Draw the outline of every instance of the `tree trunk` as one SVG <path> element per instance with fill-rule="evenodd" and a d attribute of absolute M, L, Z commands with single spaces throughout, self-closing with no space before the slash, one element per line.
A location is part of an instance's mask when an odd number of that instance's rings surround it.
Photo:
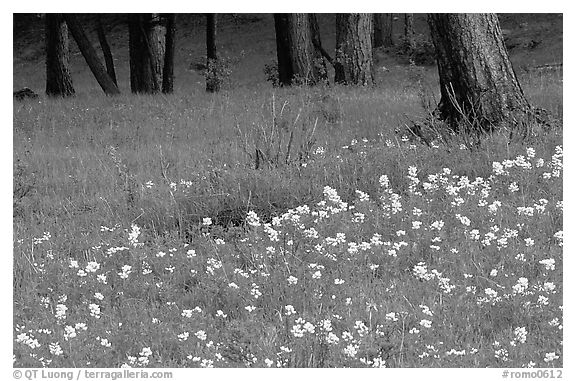
<path fill-rule="evenodd" d="M 320 43 L 319 30 L 315 14 L 294 14 L 274 14 L 276 35 L 279 81 L 281 85 L 289 86 L 295 82 L 303 84 L 312 85 L 317 83 L 327 78 L 325 67 L 323 63 Z"/>
<path fill-rule="evenodd" d="M 115 70 L 113 58 L 110 47 L 107 41 L 104 29 L 102 24 L 100 15 L 97 15 L 96 18 L 97 29 L 97 33 L 99 41 L 103 54 L 106 66 L 106 70 L 108 74 L 114 83 L 117 86 L 117 82 Z"/>
<path fill-rule="evenodd" d="M 164 60 L 163 72 L 162 91 L 164 94 L 173 93 L 174 75 L 174 61 L 175 49 L 176 27 L 176 14 L 172 13 L 166 15 L 166 48 Z"/>
<path fill-rule="evenodd" d="M 140 14 L 133 14 L 128 16 L 129 36 L 129 55 L 130 77 L 130 85 L 132 93 L 148 93 L 153 91 L 154 86 L 151 72 L 151 68 L 145 40 L 141 25 L 142 22 Z"/>
<path fill-rule="evenodd" d="M 87 63 L 96 79 L 107 96 L 108 95 L 113 95 L 120 94 L 119 89 L 110 77 L 98 57 L 96 51 L 88 39 L 75 14 L 64 14 L 64 18 L 69 28 L 71 33 Z"/>
<path fill-rule="evenodd" d="M 373 14 L 336 14 L 336 60 L 337 64 L 335 68 L 335 82 L 344 84 L 367 85 L 373 84 L 372 34 L 373 22 Z"/>
<path fill-rule="evenodd" d="M 213 13 L 206 15 L 206 37 L 207 59 L 206 91 L 211 92 L 218 92 L 220 89 L 220 83 L 221 79 L 218 72 L 218 61 L 216 44 L 217 26 L 217 15 Z"/>
<path fill-rule="evenodd" d="M 277 55 L 277 60 L 279 83 L 284 86 L 290 86 L 294 74 L 292 66 L 292 61 L 290 45 L 291 41 L 289 31 L 289 22 L 290 14 L 274 14 Z"/>
<path fill-rule="evenodd" d="M 404 52 L 409 55 L 413 50 L 414 43 L 414 39 L 415 31 L 414 33 L 413 14 L 411 13 L 406 13 L 404 20 Z"/>
<path fill-rule="evenodd" d="M 320 43 L 319 30 L 317 19 L 315 14 L 295 13 L 292 17 L 292 55 L 294 59 L 293 65 L 295 74 L 301 83 L 306 84 L 316 84 L 323 80 L 327 79 L 325 67 L 320 50 L 313 42 Z"/>
<path fill-rule="evenodd" d="M 164 63 L 166 29 L 162 22 L 159 14 L 134 14 L 129 16 L 129 37 L 131 90 L 135 93 L 155 93 L 161 90 L 162 84 L 162 75 Z"/>
<path fill-rule="evenodd" d="M 69 47 L 68 28 L 61 14 L 46 14 L 45 23 L 46 61 L 46 94 L 49 96 L 60 96 L 64 97 L 71 96 L 75 94 L 69 68 Z"/>
<path fill-rule="evenodd" d="M 213 13 L 206 15 L 207 22 L 206 31 L 207 59 L 217 59 L 216 39 L 217 29 L 217 15 Z"/>
<path fill-rule="evenodd" d="M 319 52 L 321 56 L 333 66 L 334 66 L 334 60 L 322 46 L 320 31 L 318 22 L 316 14 L 310 14 L 310 20 L 312 40 L 313 45 Z M 316 61 L 319 65 L 320 73 L 322 79 L 326 80 L 327 78 L 326 65 L 324 61 L 320 61 L 317 57 Z"/>
<path fill-rule="evenodd" d="M 162 83 L 163 79 L 162 76 L 164 63 L 166 35 L 166 26 L 161 17 L 160 14 L 155 14 L 151 14 L 148 22 L 144 24 L 147 38 L 150 49 L 149 51 L 152 68 L 155 91 L 160 91 L 162 87 Z"/>
<path fill-rule="evenodd" d="M 373 48 L 383 47 L 386 48 L 392 47 L 394 45 L 393 38 L 393 14 L 391 13 L 384 14 L 378 13 L 374 13 L 374 31 Z"/>
<path fill-rule="evenodd" d="M 436 50 L 441 90 L 441 99 L 437 109 L 439 117 L 457 129 L 460 122 L 465 121 L 468 127 L 489 129 L 506 121 L 514 121 L 523 116 L 530 108 L 511 65 L 496 14 L 430 14 L 428 18 L 432 39 Z"/>

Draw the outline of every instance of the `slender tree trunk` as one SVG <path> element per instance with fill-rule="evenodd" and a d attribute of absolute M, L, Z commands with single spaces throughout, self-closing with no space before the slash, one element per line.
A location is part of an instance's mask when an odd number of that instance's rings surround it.
<path fill-rule="evenodd" d="M 166 15 L 166 48 L 164 60 L 163 73 L 162 92 L 166 94 L 173 92 L 174 78 L 174 60 L 175 50 L 176 28 L 176 14 L 172 13 Z"/>
<path fill-rule="evenodd" d="M 71 96 L 75 94 L 69 68 L 69 47 L 68 28 L 61 14 L 46 14 L 45 21 L 46 60 L 46 94 L 50 96 L 60 96 L 64 97 Z"/>
<path fill-rule="evenodd" d="M 103 90 L 108 95 L 112 95 L 121 94 L 118 88 L 106 71 L 103 65 L 100 61 L 94 48 L 88 39 L 75 14 L 64 14 L 64 18 L 69 28 L 71 33 L 93 74 Z"/>
<path fill-rule="evenodd" d="M 159 14 L 133 14 L 129 16 L 129 37 L 131 90 L 135 93 L 155 93 L 161 90 L 162 84 L 162 76 L 164 64 L 165 44 L 165 39 L 166 31 Z"/>
<path fill-rule="evenodd" d="M 384 14 L 386 15 L 383 19 L 383 34 L 384 32 L 383 41 L 383 46 L 386 47 L 391 47 L 394 45 L 393 36 L 394 14 L 390 13 L 388 14 Z"/>
<path fill-rule="evenodd" d="M 357 14 L 336 14 L 336 62 L 338 63 L 335 68 L 335 82 L 339 83 L 361 85 L 369 85 L 373 84 L 372 34 L 373 23 L 372 22 L 373 18 L 372 14 Z"/>
<path fill-rule="evenodd" d="M 321 56 L 333 66 L 334 66 L 334 60 L 323 47 L 322 45 L 320 32 L 318 20 L 316 14 L 310 14 L 310 20 L 312 41 L 314 48 L 318 50 Z M 317 57 L 316 61 L 319 65 L 321 77 L 323 79 L 327 79 L 326 66 L 325 61 L 320 61 Z"/>
<path fill-rule="evenodd" d="M 109 45 L 107 41 L 104 29 L 102 23 L 100 14 L 96 16 L 97 33 L 99 41 L 103 54 L 106 66 L 106 70 L 113 82 L 117 85 L 117 81 L 112 53 Z"/>
<path fill-rule="evenodd" d="M 218 72 L 218 62 L 216 42 L 217 28 L 217 15 L 213 13 L 206 15 L 206 37 L 207 59 L 206 91 L 211 92 L 218 92 L 220 89 L 220 83 L 221 79 Z"/>
<path fill-rule="evenodd" d="M 299 83 L 311 85 L 327 78 L 325 67 L 323 63 L 321 48 L 317 46 L 320 42 L 319 31 L 315 15 L 311 14 L 274 14 L 276 35 L 279 79 L 281 85 L 290 86 L 295 80 Z"/>
<path fill-rule="evenodd" d="M 441 99 L 437 109 L 439 116 L 456 128 L 462 120 L 468 122 L 464 125 L 486 129 L 494 127 L 506 121 L 513 121 L 524 117 L 530 108 L 511 65 L 496 14 L 431 14 L 427 17 L 436 51 L 441 90 Z"/>
<path fill-rule="evenodd" d="M 394 45 L 393 38 L 393 13 L 374 13 L 374 31 L 373 48 L 383 47 L 386 48 L 392 47 Z"/>
<path fill-rule="evenodd" d="M 207 55 L 207 59 L 217 59 L 216 37 L 217 33 L 217 15 L 213 13 L 206 15 L 207 22 L 206 37 Z"/>
<path fill-rule="evenodd" d="M 373 48 L 377 48 L 383 46 L 383 19 L 385 14 L 379 13 L 374 13 L 373 16 L 373 38 L 372 40 Z"/>
<path fill-rule="evenodd" d="M 313 14 L 309 14 L 310 32 L 311 33 L 312 45 L 314 49 L 314 54 L 315 66 L 319 71 L 319 75 L 321 79 L 327 79 L 326 68 L 325 62 L 319 57 L 323 57 L 332 64 L 333 60 L 323 48 L 322 46 L 320 30 L 317 15 L 312 13 Z"/>
<path fill-rule="evenodd" d="M 413 13 L 406 13 L 404 20 L 404 51 L 407 55 L 413 51 L 414 41 L 414 34 L 415 36 L 414 28 Z"/>

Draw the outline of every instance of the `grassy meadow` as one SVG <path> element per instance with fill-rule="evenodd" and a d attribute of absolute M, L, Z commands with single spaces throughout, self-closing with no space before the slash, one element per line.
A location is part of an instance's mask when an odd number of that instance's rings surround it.
<path fill-rule="evenodd" d="M 502 131 L 485 137 L 479 146 L 470 145 L 467 137 L 457 134 L 427 145 L 413 138 L 405 126 L 422 119 L 439 98 L 435 68 L 408 67 L 381 75 L 376 88 L 328 87 L 277 89 L 270 86 L 242 87 L 207 96 L 201 90 L 179 91 L 175 95 L 105 97 L 92 88 L 70 99 L 46 99 L 13 103 L 13 243 L 14 367 L 527 367 L 542 368 L 563 367 L 563 147 L 561 127 L 531 129 L 526 137 Z M 562 119 L 562 72 L 529 70 L 518 73 L 530 103 Z"/>

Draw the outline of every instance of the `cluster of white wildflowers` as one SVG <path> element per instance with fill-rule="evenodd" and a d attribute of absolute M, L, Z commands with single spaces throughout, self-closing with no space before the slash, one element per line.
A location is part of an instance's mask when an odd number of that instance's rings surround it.
<path fill-rule="evenodd" d="M 142 184 L 142 189 L 146 190 L 149 195 L 160 194 L 165 187 L 174 195 L 181 195 L 186 196 L 196 191 L 197 189 L 197 184 L 202 182 L 207 179 L 206 175 L 199 173 L 193 173 L 189 176 L 195 179 L 191 180 L 182 179 L 175 181 L 170 181 L 168 184 L 162 181 L 160 185 L 156 184 L 154 181 L 150 180 L 147 181 Z"/>
<path fill-rule="evenodd" d="M 150 364 L 150 358 L 153 354 L 150 347 L 144 347 L 138 354 L 138 356 L 133 356 L 127 355 L 128 362 L 121 365 L 121 368 L 144 367 Z"/>
<path fill-rule="evenodd" d="M 371 197 L 363 191 L 356 191 L 357 199 L 354 203 L 345 203 L 333 188 L 324 187 L 325 199 L 310 209 L 291 210 L 273 221 L 275 239 L 292 244 L 301 233 L 301 249 L 308 253 L 314 253 L 332 261 L 349 261 L 355 258 L 385 254 L 393 258 L 407 254 L 406 248 L 419 248 L 423 244 L 441 257 L 448 251 L 452 259 L 461 256 L 461 248 L 448 246 L 445 242 L 448 236 L 460 235 L 461 242 L 468 242 L 477 250 L 493 247 L 498 253 L 507 250 L 521 250 L 513 259 L 526 262 L 526 252 L 532 253 L 538 242 L 530 235 L 534 230 L 526 218 L 549 218 L 551 212 L 561 216 L 562 200 L 555 199 L 556 211 L 549 208 L 553 200 L 538 198 L 529 203 L 523 196 L 515 196 L 526 187 L 524 173 L 539 168 L 550 168 L 552 177 L 560 177 L 562 151 L 560 146 L 549 163 L 535 157 L 535 151 L 529 147 L 526 155 L 493 164 L 494 174 L 488 177 L 471 180 L 464 176 L 454 176 L 449 168 L 420 180 L 417 168 L 413 166 L 408 169 L 408 190 L 412 198 L 409 210 L 412 220 L 393 219 L 410 222 L 406 229 L 394 224 L 396 231 L 388 233 L 374 232 L 371 236 L 361 239 L 366 230 L 349 228 L 362 225 L 369 217 L 362 205 L 371 202 Z M 485 285 L 474 299 L 478 306 L 486 304 L 493 306 L 518 300 L 525 305 L 549 306 L 551 294 L 558 293 L 558 285 L 553 282 L 539 280 L 532 283 L 517 268 L 502 268 L 498 270 L 491 268 L 484 273 L 464 274 L 463 279 L 473 280 L 505 277 L 506 285 L 495 282 Z M 450 278 L 458 278 L 458 273 L 448 277 L 436 269 L 429 270 L 426 262 L 420 262 L 412 268 L 415 278 L 425 282 L 434 281 L 438 291 L 448 295 L 457 294 L 458 286 Z M 380 181 L 382 188 L 379 207 L 383 217 L 392 219 L 407 209 L 399 193 L 394 191 L 387 176 L 381 176 Z M 426 205 L 439 197 L 448 202 L 451 208 L 449 219 L 434 219 L 426 213 Z M 409 329 L 415 334 L 424 329 L 435 329 L 431 315 Z M 342 231 L 322 228 L 332 219 L 349 222 L 348 228 Z M 447 356 L 463 357 L 467 354 L 478 354 L 478 348 L 464 349 L 446 350 Z M 544 270 L 555 271 L 557 258 L 543 258 L 538 261 Z M 524 344 L 528 332 L 520 326 L 515 332 L 515 338 L 509 343 Z M 503 361 L 507 361 L 511 348 L 499 346 L 494 355 Z M 320 279 L 325 275 L 315 262 L 307 266 L 313 268 L 311 279 Z M 478 281 L 462 286 L 462 293 L 477 294 Z M 511 197 L 504 199 L 495 198 L 495 189 L 507 189 Z M 347 357 L 355 357 L 355 346 L 349 343 L 342 349 Z M 562 246 L 562 230 L 553 231 L 553 241 Z M 301 324 L 296 324 L 293 332 L 300 338 L 306 333 Z M 324 338 L 329 343 L 346 342 L 333 334 Z M 434 350 L 427 350 L 423 356 L 440 357 Z M 510 275 L 517 275 L 518 283 L 508 282 Z M 331 281 L 336 285 L 342 284 L 342 280 L 336 276 Z M 290 274 L 289 285 L 297 283 L 297 278 Z M 385 320 L 395 320 L 394 313 L 388 313 Z M 369 263 L 370 270 L 378 269 L 379 264 Z M 419 238 L 417 243 L 410 245 L 410 239 Z M 423 314 L 431 314 L 431 310 L 427 306 Z M 414 204 L 414 199 L 419 197 L 423 202 Z M 551 324 L 561 325 L 555 317 Z M 256 220 L 252 212 L 250 220 Z M 508 215 L 505 221 L 500 215 Z M 422 242 L 422 236 L 430 241 Z M 508 214 L 513 210 L 517 216 Z M 515 206 L 514 201 L 523 203 Z"/>

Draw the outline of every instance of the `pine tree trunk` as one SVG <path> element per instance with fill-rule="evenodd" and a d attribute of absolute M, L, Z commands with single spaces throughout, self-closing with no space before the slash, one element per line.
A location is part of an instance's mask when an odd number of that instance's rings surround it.
<path fill-rule="evenodd" d="M 97 15 L 96 18 L 97 29 L 97 33 L 99 41 L 103 54 L 106 66 L 106 71 L 116 86 L 117 82 L 113 58 L 111 50 L 106 38 L 105 32 L 102 24 L 100 15 Z"/>
<path fill-rule="evenodd" d="M 154 85 L 154 92 L 162 90 L 162 76 L 164 63 L 166 35 L 166 26 L 162 19 L 160 14 L 154 13 L 150 15 L 148 22 L 144 24 L 147 38 L 150 49 L 149 53 L 152 65 L 152 69 Z"/>
<path fill-rule="evenodd" d="M 114 95 L 121 93 L 106 71 L 103 65 L 100 61 L 94 48 L 88 39 L 80 23 L 74 14 L 64 14 L 64 18 L 74 39 L 93 74 L 106 95 Z"/>
<path fill-rule="evenodd" d="M 276 35 L 279 78 L 280 85 L 290 86 L 295 81 L 302 84 L 313 85 L 327 78 L 320 47 L 319 29 L 315 15 L 311 14 L 297 13 L 291 14 L 274 14 Z"/>
<path fill-rule="evenodd" d="M 439 116 L 455 127 L 463 120 L 467 121 L 466 125 L 489 129 L 506 121 L 513 121 L 524 117 L 530 108 L 511 65 L 496 14 L 431 14 L 427 17 L 436 51 L 441 90 L 441 99 L 437 109 Z"/>
<path fill-rule="evenodd" d="M 75 94 L 69 68 L 69 47 L 68 28 L 61 14 L 46 14 L 45 23 L 46 59 L 46 94 L 50 96 L 60 96 L 64 97 L 71 96 Z"/>
<path fill-rule="evenodd" d="M 290 86 L 294 75 L 292 64 L 291 50 L 290 47 L 291 42 L 289 30 L 289 22 L 290 14 L 274 14 L 277 55 L 277 59 L 279 83 L 284 86 Z"/>
<path fill-rule="evenodd" d="M 217 15 L 213 13 L 206 15 L 206 37 L 207 59 L 206 91 L 211 92 L 218 92 L 220 89 L 220 85 L 221 79 L 218 72 L 218 62 L 216 42 L 217 28 Z"/>
<path fill-rule="evenodd" d="M 207 20 L 206 33 L 207 58 L 208 59 L 217 59 L 216 37 L 217 33 L 217 15 L 213 13 L 205 15 Z"/>
<path fill-rule="evenodd" d="M 132 93 L 145 93 L 152 92 L 153 86 L 153 82 L 151 72 L 151 68 L 145 40 L 142 31 L 143 27 L 140 25 L 142 24 L 141 15 L 137 14 L 128 15 L 129 37 L 130 88 Z"/>
<path fill-rule="evenodd" d="M 383 47 L 386 48 L 392 47 L 394 44 L 392 35 L 393 35 L 393 13 L 387 13 L 383 14 L 379 13 L 374 13 L 374 31 L 373 48 Z"/>
<path fill-rule="evenodd" d="M 162 23 L 159 14 L 134 14 L 129 16 L 129 38 L 131 90 L 135 93 L 155 93 L 161 90 L 162 84 L 162 75 L 164 63 L 166 29 Z"/>
<path fill-rule="evenodd" d="M 335 82 L 344 84 L 365 85 L 369 85 L 373 84 L 372 34 L 373 22 L 372 14 L 357 14 L 336 14 L 336 51 Z"/>
<path fill-rule="evenodd" d="M 314 34 L 320 29 L 313 24 L 317 22 L 315 15 L 304 13 L 296 13 L 292 15 L 292 26 L 291 31 L 293 44 L 291 46 L 292 52 L 294 73 L 301 83 L 313 85 L 327 78 L 322 66 L 323 61 L 321 53 L 317 47 L 313 44 Z"/>
<path fill-rule="evenodd" d="M 174 60 L 175 50 L 176 28 L 176 14 L 166 14 L 166 49 L 165 53 L 163 71 L 162 92 L 166 94 L 173 93 L 174 79 Z"/>
<path fill-rule="evenodd" d="M 411 13 L 406 13 L 404 20 L 404 50 L 405 54 L 410 54 L 413 50 L 414 43 L 414 39 L 415 31 L 414 33 L 413 14 Z"/>

